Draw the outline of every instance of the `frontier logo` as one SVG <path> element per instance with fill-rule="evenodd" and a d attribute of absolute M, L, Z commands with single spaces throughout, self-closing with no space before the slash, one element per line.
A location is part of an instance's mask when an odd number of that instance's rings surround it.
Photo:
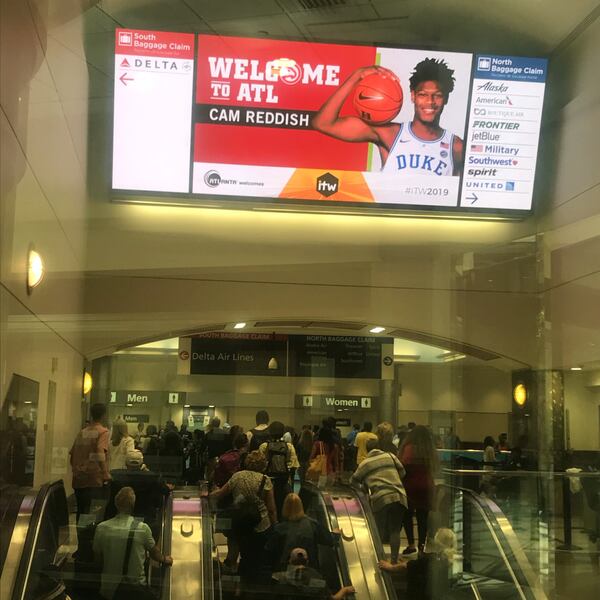
<path fill-rule="evenodd" d="M 338 192 L 339 188 L 339 179 L 330 173 L 328 172 L 317 178 L 316 183 L 316 191 L 322 195 L 328 197 Z"/>

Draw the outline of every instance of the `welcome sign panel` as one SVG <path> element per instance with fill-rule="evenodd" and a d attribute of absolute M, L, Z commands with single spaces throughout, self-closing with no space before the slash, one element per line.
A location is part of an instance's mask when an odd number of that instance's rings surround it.
<path fill-rule="evenodd" d="M 331 44 L 117 29 L 115 56 L 115 101 L 113 183 L 114 190 L 156 192 L 229 200 L 254 199 L 290 204 L 358 205 L 367 208 L 434 207 L 446 209 L 530 210 L 546 70 L 546 60 L 358 45 Z"/>

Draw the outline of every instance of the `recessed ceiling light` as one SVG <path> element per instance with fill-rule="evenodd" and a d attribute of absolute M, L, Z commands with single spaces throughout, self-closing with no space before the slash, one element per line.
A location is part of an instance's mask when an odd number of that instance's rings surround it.
<path fill-rule="evenodd" d="M 570 370 L 573 371 L 582 371 L 582 367 L 571 367 Z"/>
<path fill-rule="evenodd" d="M 385 331 L 385 328 L 380 326 L 376 326 L 368 330 L 372 333 L 376 333 L 375 334 Z"/>
<path fill-rule="evenodd" d="M 207 407 L 211 408 L 215 408 L 215 405 L 210 405 Z"/>
<path fill-rule="evenodd" d="M 185 408 L 190 408 L 190 405 L 189 404 L 185 404 L 184 407 Z"/>
<path fill-rule="evenodd" d="M 246 323 L 244 322 L 239 322 L 234 325 L 234 329 L 242 329 L 246 327 Z"/>

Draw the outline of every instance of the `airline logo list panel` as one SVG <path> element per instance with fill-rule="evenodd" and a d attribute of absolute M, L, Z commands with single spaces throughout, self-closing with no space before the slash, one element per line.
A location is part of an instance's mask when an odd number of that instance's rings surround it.
<path fill-rule="evenodd" d="M 460 206 L 475 208 L 530 209 L 532 200 L 536 161 L 547 70 L 547 59 L 484 55 L 476 55 L 467 138 L 465 142 L 465 162 Z"/>

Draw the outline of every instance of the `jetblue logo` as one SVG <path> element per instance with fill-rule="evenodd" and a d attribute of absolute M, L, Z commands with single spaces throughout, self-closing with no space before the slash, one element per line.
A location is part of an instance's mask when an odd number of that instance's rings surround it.
<path fill-rule="evenodd" d="M 328 172 L 318 177 L 316 181 L 316 191 L 322 195 L 328 197 L 336 193 L 339 189 L 339 179 L 330 173 Z"/>
<path fill-rule="evenodd" d="M 491 59 L 488 57 L 480 57 L 478 60 L 478 69 L 484 71 L 489 71 L 491 68 Z"/>

